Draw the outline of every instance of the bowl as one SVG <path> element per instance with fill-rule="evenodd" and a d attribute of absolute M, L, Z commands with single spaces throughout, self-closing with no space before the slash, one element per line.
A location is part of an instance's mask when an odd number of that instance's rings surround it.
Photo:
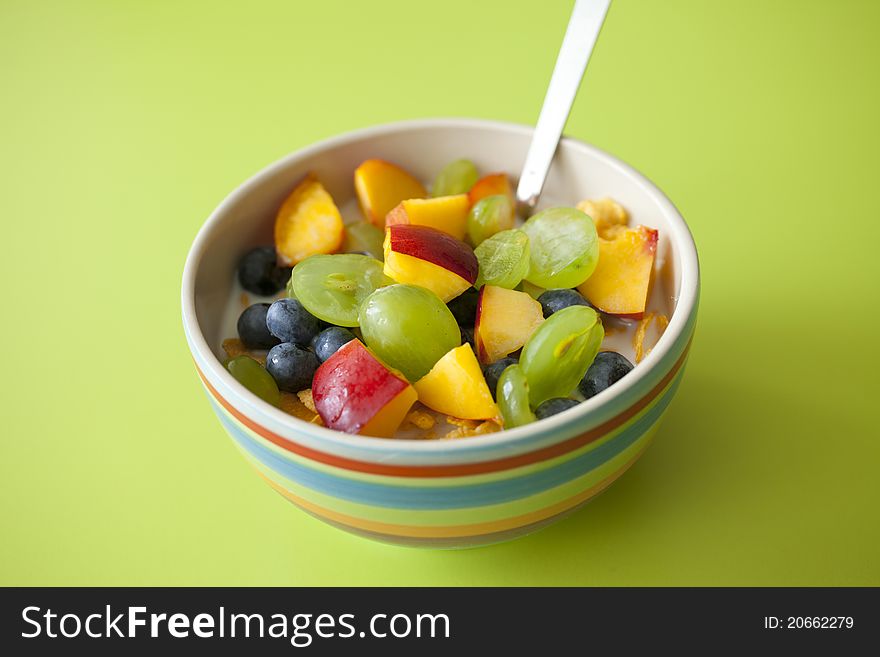
<path fill-rule="evenodd" d="M 254 175 L 223 200 L 201 228 L 188 255 L 182 280 L 182 311 L 185 334 L 199 376 L 219 420 L 246 459 L 266 483 L 305 512 L 337 527 L 368 538 L 404 545 L 436 547 L 465 547 L 502 541 L 532 532 L 579 508 L 621 476 L 647 448 L 683 376 L 698 307 L 699 272 L 696 248 L 684 219 L 661 191 L 633 168 L 597 148 L 571 138 L 562 139 L 543 196 L 571 205 L 581 199 L 609 196 L 624 204 L 637 222 L 659 229 L 658 260 L 666 264 L 655 273 L 668 288 L 673 311 L 666 331 L 644 360 L 618 383 L 572 409 L 533 424 L 483 436 L 452 440 L 383 439 L 348 435 L 294 418 L 255 396 L 236 381 L 220 363 L 221 319 L 233 286 L 238 258 L 252 246 L 271 243 L 275 211 L 298 180 L 313 170 L 340 205 L 354 197 L 352 171 L 366 158 L 382 158 L 398 164 L 427 181 L 447 162 L 462 157 L 471 158 L 482 172 L 503 171 L 516 180 L 532 135 L 531 127 L 492 121 L 464 119 L 432 119 L 392 123 L 344 134 L 298 150 Z"/>

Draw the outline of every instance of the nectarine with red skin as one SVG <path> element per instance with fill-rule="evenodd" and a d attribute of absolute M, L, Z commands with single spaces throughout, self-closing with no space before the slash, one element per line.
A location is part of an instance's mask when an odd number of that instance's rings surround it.
<path fill-rule="evenodd" d="M 430 227 L 405 224 L 400 224 L 387 227 L 390 233 L 390 251 L 418 258 L 430 262 L 456 274 L 472 285 L 476 280 L 478 272 L 478 261 L 471 248 L 444 232 Z"/>
<path fill-rule="evenodd" d="M 342 347 L 322 364 L 315 373 L 312 385 L 312 394 L 316 409 L 326 426 L 349 433 L 391 437 L 418 396 L 404 376 L 387 367 L 358 340 L 352 340 Z"/>

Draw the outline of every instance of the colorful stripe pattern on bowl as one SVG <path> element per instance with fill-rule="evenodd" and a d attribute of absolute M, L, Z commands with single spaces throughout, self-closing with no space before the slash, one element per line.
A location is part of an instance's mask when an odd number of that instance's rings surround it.
<path fill-rule="evenodd" d="M 496 542 L 531 532 L 569 513 L 603 490 L 631 466 L 649 444 L 683 374 L 693 327 L 693 321 L 675 345 L 642 384 L 611 400 L 612 408 L 605 408 L 598 423 L 588 414 L 585 428 L 577 427 L 566 436 L 550 435 L 534 441 L 534 448 L 509 455 L 499 448 L 462 462 L 413 463 L 360 459 L 323 451 L 277 434 L 247 417 L 219 393 L 196 365 L 216 414 L 246 459 L 277 492 L 307 512 L 338 527 L 374 539 L 408 545 L 458 547 Z M 477 443 L 481 438 L 466 439 Z"/>

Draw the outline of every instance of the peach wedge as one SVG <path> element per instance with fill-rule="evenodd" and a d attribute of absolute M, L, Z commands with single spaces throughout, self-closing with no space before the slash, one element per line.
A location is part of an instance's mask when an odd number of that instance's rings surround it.
<path fill-rule="evenodd" d="M 429 290 L 446 302 L 458 296 L 475 283 L 478 271 L 478 261 L 472 249 L 466 244 L 439 230 L 426 226 L 400 224 L 387 227 L 384 245 L 384 274 L 396 282 L 421 286 Z"/>
<path fill-rule="evenodd" d="M 427 199 L 414 199 L 404 200 L 389 212 L 385 221 L 386 226 L 405 224 L 428 226 L 442 231 L 459 240 L 463 240 L 466 232 L 468 213 L 471 206 L 467 194 L 438 197 Z"/>
<path fill-rule="evenodd" d="M 417 398 L 417 393 L 402 374 L 389 368 L 358 340 L 352 340 L 342 347 L 320 366 L 314 376 L 312 391 L 315 406 L 325 425 L 331 428 L 350 433 L 381 437 L 392 437 Z"/>
<path fill-rule="evenodd" d="M 599 239 L 599 261 L 594 273 L 577 288 L 597 309 L 609 314 L 641 318 L 645 310 L 657 248 L 658 231 L 643 226 L 616 231 L 612 240 Z"/>
<path fill-rule="evenodd" d="M 317 179 L 310 173 L 296 187 L 283 203 L 277 214 L 274 229 L 274 238 L 279 264 L 285 266 L 293 266 L 311 255 L 332 253 L 338 250 L 343 242 L 345 231 L 341 215 L 331 196 Z"/>
<path fill-rule="evenodd" d="M 359 203 L 365 218 L 380 228 L 384 228 L 386 215 L 402 201 L 409 199 L 425 198 L 428 194 L 421 182 L 403 169 L 389 162 L 379 159 L 370 159 L 363 162 L 354 172 L 354 186 Z"/>
<path fill-rule="evenodd" d="M 439 360 L 429 372 L 414 384 L 420 402 L 433 410 L 462 419 L 491 419 L 500 418 L 500 412 L 493 399 L 479 364 L 470 345 L 466 343 L 451 350 Z"/>
<path fill-rule="evenodd" d="M 492 173 L 481 178 L 473 185 L 468 194 L 471 205 L 486 197 L 496 195 L 507 195 L 515 207 L 515 199 L 513 189 L 507 175 L 503 173 Z"/>
<path fill-rule="evenodd" d="M 480 291 L 475 326 L 475 342 L 480 362 L 486 364 L 492 363 L 522 347 L 537 328 L 544 320 L 541 304 L 526 293 L 485 284 Z"/>

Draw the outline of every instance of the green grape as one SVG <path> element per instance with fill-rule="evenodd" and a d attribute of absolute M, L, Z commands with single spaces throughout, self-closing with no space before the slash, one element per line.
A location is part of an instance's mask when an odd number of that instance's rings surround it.
<path fill-rule="evenodd" d="M 546 288 L 573 288 L 585 281 L 595 270 L 599 255 L 598 235 L 593 222 L 585 213 L 573 208 L 555 207 L 540 212 L 531 217 L 522 228 L 530 237 L 531 257 L 530 269 L 526 279 L 531 283 Z"/>
<path fill-rule="evenodd" d="M 459 159 L 446 165 L 437 176 L 432 186 L 431 195 L 437 197 L 467 193 L 479 177 L 477 169 L 473 162 L 465 159 Z"/>
<path fill-rule="evenodd" d="M 332 324 L 348 327 L 357 326 L 359 308 L 364 299 L 378 288 L 393 282 L 383 274 L 383 263 L 371 257 L 358 254 L 313 255 L 295 266 L 290 281 L 294 295 L 311 314 Z"/>
<path fill-rule="evenodd" d="M 373 257 L 381 261 L 384 257 L 383 248 L 384 232 L 372 224 L 364 221 L 360 221 L 346 226 L 346 235 L 342 250 L 348 252 L 355 252 L 362 251 L 368 253 Z"/>
<path fill-rule="evenodd" d="M 530 398 L 533 408 L 550 398 L 568 396 L 577 386 L 594 360 L 604 337 L 604 330 L 598 315 L 592 308 L 584 306 L 570 306 L 554 313 L 536 329 L 524 346 L 520 359 L 520 364 L 530 384 Z"/>
<path fill-rule="evenodd" d="M 452 313 L 439 297 L 427 289 L 412 285 L 397 284 L 375 290 L 364 302 L 360 311 L 360 328 L 366 344 L 386 364 L 400 371 L 413 383 L 426 374 L 447 352 L 461 344 L 461 335 L 459 327 Z"/>
<path fill-rule="evenodd" d="M 536 418 L 529 405 L 529 384 L 520 364 L 514 364 L 506 368 L 499 379 L 496 391 L 497 402 L 503 418 L 505 428 L 512 428 L 534 422 Z"/>
<path fill-rule="evenodd" d="M 280 393 L 276 382 L 260 363 L 248 356 L 241 355 L 225 361 L 224 365 L 234 378 L 251 392 L 270 404 L 276 406 L 280 405 Z"/>
<path fill-rule="evenodd" d="M 524 279 L 516 288 L 519 291 L 525 292 L 537 300 L 546 289 L 535 285 Z"/>
<path fill-rule="evenodd" d="M 514 224 L 514 208 L 510 198 L 506 195 L 492 195 L 481 199 L 472 207 L 469 213 L 467 222 L 468 236 L 474 246 L 478 246 L 485 240 L 501 231 L 512 228 Z"/>
<path fill-rule="evenodd" d="M 485 284 L 511 289 L 519 284 L 528 271 L 530 263 L 529 237 L 521 230 L 513 229 L 500 232 L 481 243 L 474 252 L 477 257 L 479 265 L 478 276 L 474 286 L 478 289 Z"/>

